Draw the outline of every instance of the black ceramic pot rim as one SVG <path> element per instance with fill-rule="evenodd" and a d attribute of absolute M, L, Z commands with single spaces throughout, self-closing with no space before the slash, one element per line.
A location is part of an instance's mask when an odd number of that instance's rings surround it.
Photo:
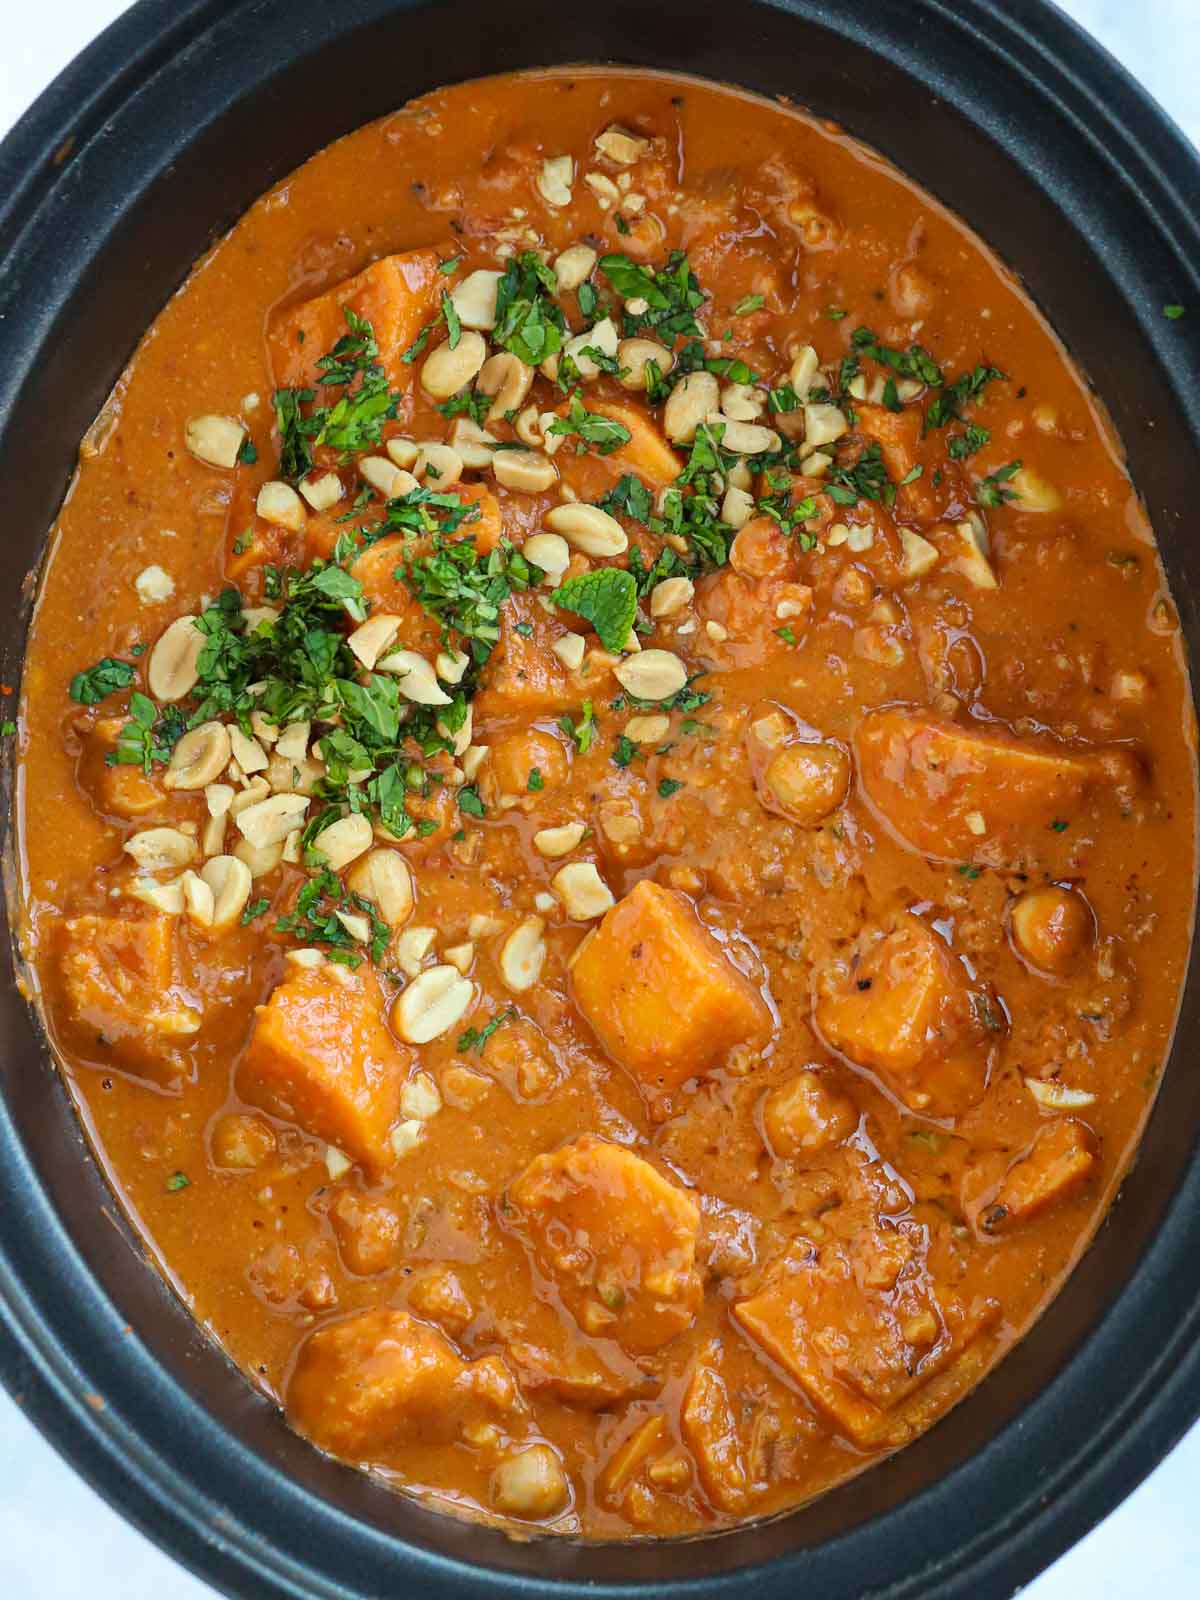
<path fill-rule="evenodd" d="M 286 1477 L 232 1437 L 133 1337 L 60 1220 L 6 1104 L 0 1101 L 0 1375 L 27 1413 L 85 1478 L 139 1527 L 208 1581 L 238 1596 L 355 1599 L 381 1595 L 380 1572 L 424 1595 L 629 1594 L 624 1583 L 558 1581 L 551 1562 L 539 1577 L 479 1567 L 391 1539 Z M 693 1583 L 655 1582 L 656 1595 L 771 1596 L 798 1593 L 954 1600 L 1010 1593 L 1101 1519 L 1163 1457 L 1200 1410 L 1200 1273 L 1187 1267 L 1200 1199 L 1200 1165 L 1194 1159 L 1150 1246 L 1120 1295 L 1063 1372 L 948 1485 L 938 1482 L 874 1522 L 759 1567 L 719 1570 Z M 1200 182 L 1196 153 L 1160 109 L 1081 29 L 1040 0 L 927 0 L 907 6 L 911 29 L 884 28 L 874 14 L 898 9 L 884 0 L 866 16 L 845 5 L 777 1 L 773 6 L 865 43 L 952 105 L 975 114 L 970 85 L 939 75 L 935 36 L 967 35 L 983 72 L 997 66 L 1016 76 L 1102 157 L 1113 182 L 1136 194 L 1149 228 L 1174 249 L 1175 267 L 1158 301 L 1130 292 L 1126 299 L 1195 438 L 1200 438 L 1196 337 L 1161 322 L 1163 300 L 1185 299 L 1200 317 L 1200 240 L 1193 204 Z M 27 295 L 28 319 L 15 345 L 0 343 L 18 358 L 0 363 L 0 426 L 35 371 L 37 356 L 59 308 L 54 283 L 35 294 L 20 282 L 25 248 L 53 194 L 65 145 L 82 146 L 151 80 L 232 20 L 252 23 L 259 0 L 140 0 L 58 78 L 0 146 L 0 237 L 9 242 L 0 278 L 0 313 Z M 1124 1357 L 1139 1347 L 1140 1306 L 1148 1298 L 1172 1314 L 1132 1371 Z M 1137 241 L 1091 240 L 1118 284 L 1137 278 L 1124 255 Z M 980 118 L 988 135 L 1009 151 L 1021 151 L 1020 128 L 990 112 Z M 944 1556 L 938 1528 L 966 1504 L 977 1513 Z M 350 0 L 342 9 L 365 21 L 399 7 L 384 0 Z M 158 167 L 172 157 L 165 137 L 147 158 Z M 1062 1442 L 1052 1462 L 1030 1454 Z M 310 30 L 303 48 L 317 49 L 323 39 Z M 164 1445 L 163 1418 L 169 1418 L 174 1447 Z M 329 1551 L 352 1560 L 334 1570 Z M 1073 219 L 1090 239 L 1087 217 Z"/>

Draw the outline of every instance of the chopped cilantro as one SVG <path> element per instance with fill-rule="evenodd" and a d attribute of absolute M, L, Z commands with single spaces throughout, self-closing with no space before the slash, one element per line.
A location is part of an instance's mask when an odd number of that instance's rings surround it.
<path fill-rule="evenodd" d="M 493 336 L 495 344 L 514 353 L 527 365 L 536 366 L 561 349 L 566 326 L 565 317 L 553 298 L 557 287 L 554 273 L 532 250 L 510 259 L 497 287 L 496 320 Z"/>
<path fill-rule="evenodd" d="M 594 444 L 601 455 L 608 455 L 631 440 L 631 432 L 625 425 L 604 415 L 587 411 L 577 393 L 572 395 L 568 417 L 556 419 L 547 429 L 550 434 L 567 436 L 576 435 L 586 444 Z"/>
<path fill-rule="evenodd" d="M 664 777 L 658 784 L 658 793 L 661 798 L 668 799 L 685 786 L 681 781 Z"/>
<path fill-rule="evenodd" d="M 269 910 L 271 902 L 266 898 L 260 898 L 249 903 L 243 912 L 241 918 L 241 925 L 247 925 Z"/>
<path fill-rule="evenodd" d="M 273 400 L 280 439 L 281 471 L 286 478 L 296 480 L 313 467 L 313 446 L 324 445 L 339 452 L 345 458 L 379 443 L 384 422 L 396 416 L 399 397 L 389 390 L 372 324 L 346 307 L 342 308 L 349 330 L 317 364 L 321 384 L 327 388 L 341 387 L 344 391 L 333 404 L 310 409 L 315 397 L 312 388 L 275 390 Z"/>
<path fill-rule="evenodd" d="M 181 1171 L 176 1171 L 165 1180 L 165 1189 L 172 1193 L 178 1192 L 190 1186 L 190 1179 Z"/>
<path fill-rule="evenodd" d="M 459 1036 L 456 1047 L 459 1052 L 464 1053 L 471 1051 L 480 1052 L 490 1037 L 504 1024 L 516 1018 L 517 1014 L 516 1008 L 511 1006 L 496 1014 L 482 1029 L 468 1028 Z"/>
<path fill-rule="evenodd" d="M 527 790 L 530 792 L 539 792 L 543 790 L 545 786 L 543 775 L 538 767 L 534 767 L 530 769 L 527 780 Z"/>
<path fill-rule="evenodd" d="M 247 435 L 243 440 L 237 453 L 238 461 L 246 465 L 253 465 L 257 463 L 258 457 L 257 449 L 251 438 Z"/>
<path fill-rule="evenodd" d="M 965 406 L 978 400 L 987 386 L 994 381 L 1007 381 L 1007 375 L 992 365 L 980 364 L 970 371 L 961 375 L 932 399 L 926 411 L 923 429 L 924 434 L 962 418 Z"/>
<path fill-rule="evenodd" d="M 598 267 L 627 306 L 624 315 L 624 331 L 627 337 L 652 328 L 669 346 L 677 335 L 698 336 L 701 331 L 694 315 L 706 298 L 683 252 L 673 250 L 664 266 L 658 270 L 636 264 L 623 254 L 609 254 L 600 259 Z M 630 300 L 645 302 L 647 309 L 635 315 L 627 309 Z"/>
<path fill-rule="evenodd" d="M 71 680 L 68 691 L 71 699 L 83 705 L 97 704 L 108 696 L 128 687 L 136 678 L 136 670 L 131 663 L 106 656 L 90 668 L 75 675 Z"/>
<path fill-rule="evenodd" d="M 564 714 L 559 720 L 559 725 L 563 732 L 574 741 L 581 754 L 586 754 L 594 742 L 596 727 L 592 700 L 587 700 L 583 702 L 579 719 L 575 720 L 568 714 Z"/>
<path fill-rule="evenodd" d="M 624 515 L 643 524 L 648 524 L 653 505 L 653 497 L 649 489 L 634 474 L 624 474 L 613 488 L 606 493 L 596 504 L 611 514 Z"/>
<path fill-rule="evenodd" d="M 623 769 L 628 767 L 638 753 L 636 745 L 627 735 L 623 734 L 618 737 L 611 759 L 614 765 Z"/>
<path fill-rule="evenodd" d="M 747 315 L 762 308 L 765 303 L 764 297 L 760 292 L 743 296 L 732 308 L 732 314 L 736 317 Z"/>
<path fill-rule="evenodd" d="M 480 818 L 486 816 L 486 808 L 477 791 L 472 787 L 464 787 L 457 790 L 457 803 L 460 810 L 468 815 Z"/>
<path fill-rule="evenodd" d="M 977 484 L 977 497 L 980 505 L 989 508 L 997 507 L 1016 498 L 1015 492 L 1005 485 L 1021 469 L 1022 461 L 1016 460 L 1009 463 L 983 479 Z"/>
<path fill-rule="evenodd" d="M 949 457 L 954 460 L 964 460 L 990 442 L 991 436 L 990 430 L 973 423 L 967 425 L 961 433 L 951 436 L 947 445 Z"/>
<path fill-rule="evenodd" d="M 903 377 L 917 380 L 929 387 L 940 387 L 944 381 L 941 369 L 927 350 L 915 342 L 903 351 L 882 345 L 873 331 L 865 327 L 858 327 L 852 335 L 852 344 L 855 350 Z"/>

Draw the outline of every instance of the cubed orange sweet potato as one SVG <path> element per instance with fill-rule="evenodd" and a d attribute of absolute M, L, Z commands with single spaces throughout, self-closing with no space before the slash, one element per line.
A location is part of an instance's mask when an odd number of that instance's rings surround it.
<path fill-rule="evenodd" d="M 885 1441 L 891 1428 L 890 1416 L 957 1355 L 996 1312 L 992 1303 L 969 1309 L 952 1299 L 941 1305 L 928 1275 L 914 1257 L 900 1267 L 896 1236 L 866 1229 L 851 1249 L 833 1241 L 818 1251 L 798 1246 L 774 1265 L 763 1289 L 732 1307 L 732 1316 L 752 1340 L 772 1358 L 844 1435 L 863 1447 Z M 891 1262 L 883 1272 L 872 1271 L 873 1256 Z"/>
<path fill-rule="evenodd" d="M 85 738 L 77 771 L 79 783 L 90 794 L 97 810 L 107 815 L 125 818 L 145 817 L 164 806 L 166 797 L 159 782 L 137 765 L 108 763 L 127 720 L 122 717 L 104 717 L 98 720 Z"/>
<path fill-rule="evenodd" d="M 837 983 L 818 994 L 813 1020 L 827 1044 L 857 1065 L 874 1071 L 910 1108 L 941 1117 L 957 1116 L 979 1101 L 986 1087 L 990 1050 L 1004 1027 L 1003 1013 L 985 990 L 971 988 L 961 963 L 941 938 L 916 916 L 904 915 L 886 937 L 866 947 Z"/>
<path fill-rule="evenodd" d="M 883 463 L 892 482 L 898 485 L 895 509 L 897 516 L 928 520 L 938 515 L 938 497 L 933 487 L 933 474 L 937 467 L 942 444 L 936 437 L 922 444 L 923 411 L 913 406 L 895 413 L 882 406 L 861 404 L 855 407 L 858 432 L 879 444 Z M 906 483 L 910 473 L 917 467 L 923 469 L 916 478 Z"/>
<path fill-rule="evenodd" d="M 582 501 L 597 502 L 623 474 L 633 474 L 654 491 L 670 486 L 683 469 L 684 461 L 670 447 L 653 421 L 635 407 L 616 400 L 604 400 L 588 395 L 585 408 L 593 414 L 606 417 L 626 428 L 630 435 L 629 441 L 605 455 L 593 450 L 576 454 L 572 437 L 563 442 L 554 459 L 563 481 Z M 558 414 L 565 417 L 571 408 L 565 400 L 557 408 Z"/>
<path fill-rule="evenodd" d="M 936 859 L 1004 865 L 1036 855 L 1057 823 L 1066 823 L 1075 814 L 1095 772 L 1087 758 L 1058 744 L 1020 740 L 1005 731 L 957 725 L 918 710 L 896 708 L 869 713 L 860 723 L 854 739 L 862 791 L 882 823 L 908 847 Z"/>
<path fill-rule="evenodd" d="M 630 1353 L 657 1350 L 691 1325 L 700 1303 L 703 1288 L 694 1261 L 700 1210 L 691 1196 L 626 1147 L 585 1135 L 558 1150 L 535 1158 L 509 1189 L 505 1220 L 528 1246 L 543 1271 L 554 1281 L 563 1301 L 587 1333 L 614 1339 Z"/>
<path fill-rule="evenodd" d="M 736 1045 L 766 1041 L 771 1033 L 772 1017 L 756 987 L 733 964 L 715 937 L 704 927 L 686 898 L 647 879 L 639 882 L 606 916 L 578 953 L 570 976 L 575 1003 L 609 1053 L 633 1076 L 652 1105 L 670 1097 L 686 1081 L 718 1065 Z"/>
<path fill-rule="evenodd" d="M 982 1211 L 978 1224 L 985 1234 L 999 1235 L 1075 1194 L 1092 1175 L 1098 1163 L 1099 1143 L 1092 1130 L 1076 1119 L 1058 1119 L 1042 1128 L 1027 1151 L 1010 1167 L 993 1199 Z"/>
<path fill-rule="evenodd" d="M 701 1351 L 692 1369 L 680 1411 L 680 1432 L 693 1460 L 707 1498 L 719 1510 L 733 1514 L 744 1513 L 749 1496 L 750 1482 L 734 1409 L 726 1383 L 719 1369 L 720 1346 L 714 1341 Z"/>
<path fill-rule="evenodd" d="M 520 1399 L 510 1372 L 496 1355 L 465 1362 L 440 1331 L 399 1309 L 381 1309 L 360 1313 L 316 1332 L 302 1346 L 287 1394 L 287 1414 L 299 1430 L 328 1452 L 351 1461 L 385 1463 L 406 1446 L 469 1443 L 473 1431 L 509 1417 L 520 1408 Z"/>
<path fill-rule="evenodd" d="M 550 648 L 551 641 L 563 631 L 528 594 L 514 594 L 501 606 L 500 637 L 481 674 L 481 687 L 475 702 L 476 718 L 515 713 L 533 714 L 577 711 L 582 697 L 567 669 Z"/>
<path fill-rule="evenodd" d="M 458 527 L 455 537 L 470 538 L 479 554 L 490 553 L 499 543 L 503 531 L 499 500 L 485 484 L 477 482 L 459 482 L 451 491 L 462 503 L 476 507 L 478 514 L 463 520 Z M 429 487 L 436 489 L 436 485 L 431 483 Z"/>
<path fill-rule="evenodd" d="M 180 984 L 177 973 L 177 925 L 168 916 L 108 917 L 88 914 L 65 920 L 60 929 L 59 957 L 65 1003 L 64 1022 L 77 1048 L 89 1060 L 106 1063 L 160 1081 L 178 1076 L 183 1067 L 177 1051 L 199 1031 L 201 1015 Z"/>
<path fill-rule="evenodd" d="M 273 318 L 267 335 L 274 386 L 294 388 L 314 387 L 322 380 L 317 364 L 348 331 L 343 309 L 348 308 L 371 323 L 379 349 L 379 358 L 391 386 L 408 388 L 414 370 L 400 359 L 438 309 L 440 291 L 446 280 L 438 274 L 439 256 L 435 249 L 420 249 L 384 257 L 320 295 L 287 308 Z"/>
<path fill-rule="evenodd" d="M 296 967 L 257 1011 L 252 1037 L 238 1069 L 237 1088 L 246 1101 L 295 1124 L 312 1136 L 331 1143 L 373 1172 L 388 1166 L 393 1157 L 388 1135 L 398 1116 L 402 1082 L 412 1055 L 395 1042 L 382 1021 L 382 993 L 370 967 L 353 970 L 328 963 L 315 967 Z"/>

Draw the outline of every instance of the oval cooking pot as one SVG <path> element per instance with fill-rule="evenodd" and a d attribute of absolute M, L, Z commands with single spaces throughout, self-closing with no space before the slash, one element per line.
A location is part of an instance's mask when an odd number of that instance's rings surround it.
<path fill-rule="evenodd" d="M 1200 164 L 1182 136 L 1113 61 L 1054 9 L 1035 0 L 726 0 L 716 9 L 670 0 L 607 0 L 601 5 L 483 0 L 141 0 L 52 85 L 0 149 L 0 474 L 7 512 L 0 554 L 3 678 L 17 682 L 34 569 L 85 431 L 143 331 L 207 245 L 261 192 L 325 143 L 442 82 L 525 66 L 604 60 L 681 69 L 794 99 L 859 134 L 964 217 L 1018 270 L 1112 411 L 1160 539 L 1185 635 L 1195 651 L 1200 555 L 1194 532 L 1200 417 Z M 151 1537 L 221 1590 L 248 1600 L 557 1596 L 721 1597 L 930 1600 L 1008 1595 L 1083 1534 L 1154 1466 L 1200 1411 L 1200 1077 L 1193 1062 L 1200 984 L 1193 958 L 1174 1053 L 1138 1161 L 1097 1241 L 1032 1335 L 956 1410 L 904 1452 L 800 1512 L 710 1540 L 601 1547 L 540 1540 L 524 1543 L 429 1512 L 310 1450 L 200 1332 L 142 1255 L 84 1141 L 39 1032 L 18 992 L 6 947 L 0 1021 L 0 1370 L 30 1415 L 82 1474 Z M 1161 307 L 1177 301 L 1192 315 L 1168 322 Z"/>

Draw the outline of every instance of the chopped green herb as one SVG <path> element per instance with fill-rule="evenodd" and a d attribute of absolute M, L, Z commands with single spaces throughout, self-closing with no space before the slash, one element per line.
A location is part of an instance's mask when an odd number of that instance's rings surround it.
<path fill-rule="evenodd" d="M 190 1179 L 181 1171 L 177 1171 L 166 1179 L 165 1188 L 168 1192 L 178 1192 L 190 1186 Z"/>
<path fill-rule="evenodd" d="M 667 799 L 684 787 L 683 782 L 674 779 L 664 778 L 658 783 L 658 793 L 661 798 Z"/>
<path fill-rule="evenodd" d="M 486 816 L 486 808 L 477 791 L 471 787 L 464 787 L 457 790 L 457 802 L 459 809 L 468 815 L 480 818 Z"/>
<path fill-rule="evenodd" d="M 459 315 L 451 297 L 447 291 L 443 290 L 441 296 L 441 311 L 448 330 L 448 347 L 452 350 L 456 349 L 461 339 L 462 330 Z"/>
<path fill-rule="evenodd" d="M 744 295 L 732 308 L 732 313 L 736 318 L 747 315 L 762 308 L 765 303 L 764 296 L 760 293 Z"/>
<path fill-rule="evenodd" d="M 241 925 L 247 925 L 270 909 L 270 900 L 266 898 L 260 898 L 249 903 L 243 912 L 241 918 Z"/>
<path fill-rule="evenodd" d="M 594 741 L 596 729 L 592 700 L 585 700 L 582 706 L 580 716 L 576 721 L 568 714 L 564 714 L 559 720 L 559 726 L 575 743 L 581 754 L 586 754 Z"/>
<path fill-rule="evenodd" d="M 637 585 L 634 576 L 626 570 L 610 567 L 591 571 L 565 581 L 553 595 L 555 605 L 583 617 L 591 623 L 606 650 L 617 652 L 625 647 L 636 615 Z"/>
<path fill-rule="evenodd" d="M 481 1052 L 488 1039 L 504 1024 L 516 1018 L 517 1014 L 516 1008 L 511 1006 L 496 1014 L 482 1029 L 468 1028 L 459 1036 L 456 1048 L 461 1053 L 472 1051 Z"/>
<path fill-rule="evenodd" d="M 1005 485 L 1022 467 L 1020 459 L 1007 464 L 983 479 L 977 485 L 977 496 L 979 504 L 988 508 L 995 508 L 1016 498 L 1015 492 Z"/>
<path fill-rule="evenodd" d="M 1163 313 L 1166 318 L 1173 321 L 1178 320 L 1184 317 L 1186 313 L 1186 309 L 1184 305 L 1180 304 L 1168 304 L 1163 307 Z"/>
<path fill-rule="evenodd" d="M 1068 820 L 1059 819 L 1053 821 L 1050 825 L 1052 831 L 1059 833 L 1065 832 L 1069 826 Z"/>
<path fill-rule="evenodd" d="M 601 258 L 598 265 L 616 293 L 625 302 L 624 331 L 627 336 L 654 328 L 665 342 L 670 346 L 676 336 L 699 336 L 701 331 L 694 315 L 706 298 L 689 266 L 686 254 L 673 250 L 664 266 L 657 270 L 635 264 L 624 254 L 610 254 Z M 631 301 L 645 301 L 647 309 L 639 314 L 630 314 L 627 302 Z"/>
<path fill-rule="evenodd" d="M 618 737 L 611 759 L 614 765 L 623 769 L 628 767 L 638 754 L 637 745 L 629 738 L 623 734 Z"/>
<path fill-rule="evenodd" d="M 258 457 L 257 449 L 250 437 L 246 436 L 243 440 L 237 453 L 238 461 L 246 465 L 253 465 L 257 463 Z"/>
<path fill-rule="evenodd" d="M 532 767 L 529 772 L 527 782 L 527 788 L 529 792 L 539 792 L 543 790 L 545 786 L 543 775 L 538 767 Z"/>
<path fill-rule="evenodd" d="M 571 396 L 569 415 L 550 424 L 547 430 L 550 434 L 567 436 L 576 435 L 585 443 L 595 445 L 600 455 L 608 455 L 631 440 L 631 432 L 625 425 L 604 415 L 587 411 L 577 393 Z"/>
<path fill-rule="evenodd" d="M 847 310 L 843 308 L 831 305 L 826 308 L 825 313 L 826 318 L 832 321 L 839 321 L 844 319 L 848 314 Z"/>
<path fill-rule="evenodd" d="M 852 344 L 855 350 L 903 377 L 914 379 L 930 387 L 940 387 L 944 381 L 942 371 L 929 352 L 916 342 L 903 351 L 881 344 L 873 331 L 859 326 L 852 335 Z"/>
<path fill-rule="evenodd" d="M 793 629 L 789 626 L 785 625 L 775 629 L 776 634 L 787 644 L 793 647 L 798 643 Z"/>
<path fill-rule="evenodd" d="M 136 678 L 136 670 L 130 663 L 107 656 L 90 668 L 75 675 L 71 680 L 68 691 L 71 699 L 83 705 L 97 704 L 108 696 L 128 687 Z"/>
<path fill-rule="evenodd" d="M 923 429 L 924 434 L 962 418 L 965 406 L 978 400 L 987 386 L 994 381 L 1007 381 L 1007 375 L 999 369 L 990 365 L 980 364 L 970 371 L 961 375 L 932 399 L 926 411 Z"/>
<path fill-rule="evenodd" d="M 0 726 L 0 737 L 10 737 L 16 734 L 18 730 L 16 722 L 10 721 L 5 721 Z"/>
<path fill-rule="evenodd" d="M 951 436 L 948 442 L 948 454 L 952 460 L 964 460 L 990 442 L 991 436 L 990 430 L 973 423 L 967 425 L 962 433 Z"/>
<path fill-rule="evenodd" d="M 398 396 L 389 390 L 372 324 L 346 307 L 342 309 L 349 329 L 317 363 L 321 384 L 327 388 L 340 387 L 345 391 L 333 404 L 310 409 L 315 396 L 312 388 L 275 390 L 273 400 L 280 439 L 281 472 L 294 482 L 313 467 L 313 446 L 324 445 L 339 452 L 344 459 L 381 441 L 383 424 L 397 414 Z"/>
<path fill-rule="evenodd" d="M 624 474 L 613 488 L 606 493 L 596 504 L 611 514 L 623 515 L 647 525 L 653 506 L 653 497 L 649 489 L 633 474 Z"/>
<path fill-rule="evenodd" d="M 438 270 L 442 275 L 451 275 L 457 270 L 464 258 L 460 255 L 449 259 L 440 263 Z"/>
<path fill-rule="evenodd" d="M 497 287 L 496 322 L 492 337 L 497 345 L 514 353 L 527 365 L 536 366 L 561 349 L 566 325 L 565 317 L 553 297 L 558 289 L 554 273 L 534 251 L 525 251 L 509 261 Z"/>

